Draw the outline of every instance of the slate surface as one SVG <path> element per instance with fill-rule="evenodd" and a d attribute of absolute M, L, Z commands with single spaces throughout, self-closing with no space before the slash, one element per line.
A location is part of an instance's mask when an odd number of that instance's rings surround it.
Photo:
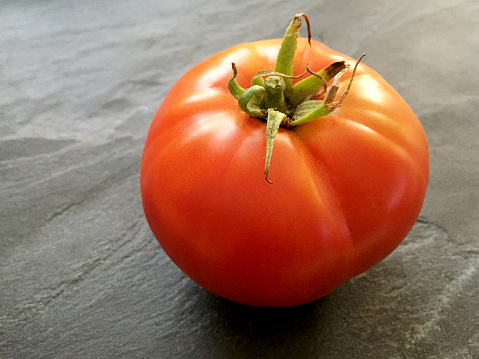
<path fill-rule="evenodd" d="M 472 358 L 479 359 L 479 212 L 478 208 L 479 162 L 478 142 L 479 6 L 476 0 L 330 1 L 168 1 L 130 0 L 42 1 L 4 0 L 0 9 L 0 358 Z M 172 264 L 154 239 L 143 216 L 139 188 L 139 169 L 143 143 L 151 118 L 171 85 L 191 66 L 218 51 L 241 42 L 282 36 L 293 14 L 306 11 L 313 25 L 313 37 L 354 58 L 366 51 L 365 62 L 384 76 L 405 98 L 423 123 L 431 149 L 431 181 L 421 216 L 405 242 L 383 262 L 316 302 L 293 309 L 267 309 L 244 307 L 216 297 L 197 287 Z"/>

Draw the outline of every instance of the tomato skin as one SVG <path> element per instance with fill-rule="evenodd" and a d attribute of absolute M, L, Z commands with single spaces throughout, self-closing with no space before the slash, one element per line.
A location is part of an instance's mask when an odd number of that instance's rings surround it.
<path fill-rule="evenodd" d="M 429 173 L 429 158 L 426 138 L 420 122 L 399 94 L 376 73 L 365 65 L 359 66 L 350 92 L 343 105 L 330 114 L 291 129 L 281 128 L 276 138 L 269 177 L 275 184 L 268 184 L 263 177 L 266 138 L 265 123 L 242 112 L 227 87 L 233 61 L 238 69 L 237 83 L 247 88 L 251 79 L 258 71 L 273 69 L 281 39 L 242 44 L 217 54 L 192 68 L 173 86 L 155 115 L 146 139 L 141 168 L 141 191 L 146 218 L 155 236 L 169 257 L 195 282 L 213 293 L 243 304 L 276 307 L 300 305 L 324 296 L 352 277 L 367 270 L 390 254 L 408 234 L 419 214 L 425 196 Z M 300 38 L 294 64 L 294 74 L 302 73 L 309 62 L 315 71 L 342 59 L 354 65 L 354 60 L 312 40 L 311 48 Z M 340 92 L 348 85 L 345 75 Z"/>

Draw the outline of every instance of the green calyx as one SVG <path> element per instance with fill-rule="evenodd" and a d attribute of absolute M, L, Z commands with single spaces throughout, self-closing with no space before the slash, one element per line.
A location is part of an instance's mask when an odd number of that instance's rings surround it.
<path fill-rule="evenodd" d="M 274 141 L 280 126 L 288 128 L 307 123 L 332 112 L 341 105 L 349 91 L 357 66 L 364 55 L 358 60 L 354 68 L 349 85 L 338 101 L 334 101 L 338 91 L 341 76 L 350 68 L 344 61 L 336 62 L 317 72 L 313 72 L 308 65 L 303 73 L 297 76 L 293 76 L 293 64 L 302 18 L 306 21 L 308 32 L 308 41 L 310 45 L 311 36 L 309 20 L 305 14 L 297 14 L 291 22 L 284 36 L 277 58 L 274 71 L 260 71 L 252 78 L 251 87 L 244 89 L 236 81 L 237 71 L 236 64 L 232 64 L 233 74 L 228 82 L 228 87 L 231 93 L 238 101 L 239 107 L 250 116 L 266 121 L 266 131 L 267 135 L 265 169 L 264 174 L 266 180 L 271 183 L 268 176 Z M 293 79 L 301 79 L 307 72 L 311 75 L 293 84 Z M 329 81 L 333 79 L 332 84 L 328 86 Z"/>

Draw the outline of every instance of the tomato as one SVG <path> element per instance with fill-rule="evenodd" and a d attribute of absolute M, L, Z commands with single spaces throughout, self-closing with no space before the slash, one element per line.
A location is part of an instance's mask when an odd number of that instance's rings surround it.
<path fill-rule="evenodd" d="M 236 82 L 246 88 L 259 70 L 273 70 L 282 39 L 275 39 L 241 44 L 212 56 L 191 69 L 172 87 L 154 117 L 147 135 L 141 166 L 141 190 L 145 215 L 151 229 L 163 249 L 179 268 L 200 286 L 220 296 L 248 305 L 278 307 L 299 305 L 313 301 L 327 294 L 349 279 L 369 269 L 390 254 L 408 234 L 420 212 L 428 183 L 429 160 L 426 136 L 415 114 L 397 92 L 377 73 L 365 65 L 358 65 L 354 81 L 344 102 L 332 112 L 307 123 L 289 128 L 281 126 L 274 140 L 274 154 L 271 158 L 269 175 L 274 185 L 264 180 L 266 129 L 264 121 L 250 116 L 241 110 L 228 88 L 232 61 L 237 65 Z M 356 61 L 317 42 L 299 38 L 292 67 L 294 74 L 302 74 L 306 68 L 321 69 L 341 60 L 352 66 Z M 339 91 L 345 91 L 351 74 L 347 72 L 339 82 Z"/>

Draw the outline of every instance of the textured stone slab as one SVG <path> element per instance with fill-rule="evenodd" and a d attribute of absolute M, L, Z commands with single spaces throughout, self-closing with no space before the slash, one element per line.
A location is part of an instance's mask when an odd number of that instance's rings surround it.
<path fill-rule="evenodd" d="M 0 358 L 375 358 L 479 358 L 479 208 L 479 149 L 477 145 L 479 10 L 476 0 L 376 1 L 241 1 L 88 1 L 72 3 L 57 1 L 3 1 L 0 12 Z M 197 287 L 170 262 L 153 237 L 143 217 L 139 187 L 139 168 L 143 143 L 150 120 L 170 86 L 189 67 L 216 52 L 240 42 L 281 36 L 292 15 L 306 11 L 313 25 L 313 38 L 354 57 L 366 51 L 365 63 L 377 70 L 405 97 L 425 127 L 431 151 L 431 180 L 422 214 L 405 242 L 387 259 L 319 301 L 301 307 L 285 309 L 248 308 L 214 296 Z M 277 21 L 266 17 L 277 6 Z"/>

